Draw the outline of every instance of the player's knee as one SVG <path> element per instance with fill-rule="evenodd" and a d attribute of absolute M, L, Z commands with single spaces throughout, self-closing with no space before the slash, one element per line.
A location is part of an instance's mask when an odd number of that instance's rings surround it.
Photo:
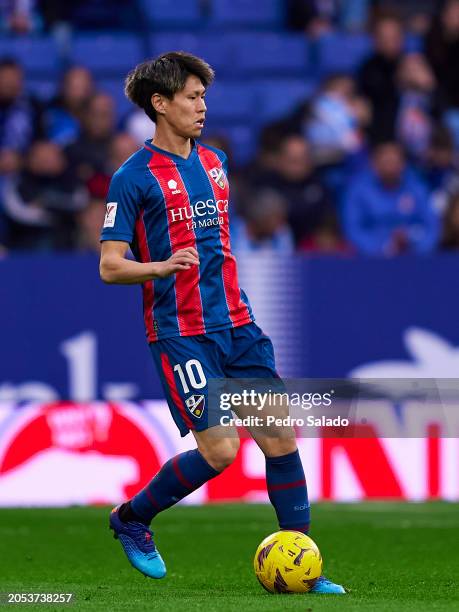
<path fill-rule="evenodd" d="M 262 444 L 262 449 L 265 455 L 269 457 L 277 457 L 289 454 L 297 450 L 296 440 L 294 437 L 290 438 L 271 438 L 265 437 Z"/>
<path fill-rule="evenodd" d="M 204 446 L 199 449 L 201 453 L 209 464 L 218 471 L 222 471 L 231 465 L 238 453 L 240 443 L 238 438 L 224 438 L 226 439 L 214 440 L 212 444 Z"/>

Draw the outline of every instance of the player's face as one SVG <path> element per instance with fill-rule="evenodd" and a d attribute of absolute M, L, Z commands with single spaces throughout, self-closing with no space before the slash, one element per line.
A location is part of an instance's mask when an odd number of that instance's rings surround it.
<path fill-rule="evenodd" d="M 206 90 L 200 80 L 195 75 L 190 75 L 186 81 L 184 89 L 176 94 L 172 100 L 165 100 L 163 117 L 173 130 L 179 135 L 185 138 L 196 138 L 200 137 L 204 125 L 205 115 L 207 109 L 204 98 Z"/>

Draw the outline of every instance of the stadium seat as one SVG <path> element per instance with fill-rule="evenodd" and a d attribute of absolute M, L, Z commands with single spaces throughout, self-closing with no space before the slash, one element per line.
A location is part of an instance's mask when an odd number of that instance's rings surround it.
<path fill-rule="evenodd" d="M 71 12 L 71 22 L 76 31 L 96 31 L 100 32 L 113 30 L 120 31 L 138 31 L 140 15 L 136 1 L 128 0 L 71 0 L 66 3 L 72 7 Z M 153 3 L 158 0 L 152 0 Z"/>
<path fill-rule="evenodd" d="M 124 81 L 122 78 L 114 79 L 97 79 L 97 87 L 101 92 L 106 93 L 113 97 L 116 107 L 116 112 L 118 120 L 120 120 L 128 114 L 132 110 L 136 107 L 128 100 L 124 94 Z"/>
<path fill-rule="evenodd" d="M 317 49 L 318 69 L 320 73 L 325 75 L 337 72 L 342 72 L 351 73 L 355 71 L 366 57 L 371 51 L 372 47 L 371 39 L 365 35 L 354 35 L 339 33 L 332 33 L 324 36 L 317 43 Z"/>
<path fill-rule="evenodd" d="M 27 74 L 37 74 L 37 73 L 50 75 L 58 72 L 60 68 L 59 58 L 57 46 L 55 40 L 50 37 L 41 36 L 33 37 L 6 37 L 2 36 L 0 39 L 0 57 L 13 57 L 23 66 Z"/>
<path fill-rule="evenodd" d="M 309 46 L 305 36 L 293 34 L 282 34 L 269 32 L 256 32 L 254 33 L 246 33 L 232 34 L 228 36 L 234 50 L 235 66 L 240 74 L 251 76 L 257 75 L 271 76 L 274 70 L 283 75 L 303 76 L 307 73 L 309 58 Z"/>
<path fill-rule="evenodd" d="M 218 26 L 243 26 L 270 27 L 272 28 L 281 27 L 283 23 L 283 10 L 284 2 L 281 0 L 265 0 L 261 1 L 253 0 L 212 0 L 212 5 L 211 24 Z"/>
<path fill-rule="evenodd" d="M 202 20 L 200 0 L 142 0 L 141 5 L 145 16 L 152 27 L 171 27 L 176 28 L 198 26 Z"/>
<path fill-rule="evenodd" d="M 229 124 L 243 121 L 252 122 L 255 111 L 255 93 L 253 89 L 240 82 L 224 81 L 218 81 L 208 89 L 206 100 L 209 112 L 209 119 L 214 123 L 224 122 Z"/>
<path fill-rule="evenodd" d="M 194 34 L 171 32 L 154 34 L 150 37 L 150 52 L 152 56 L 156 56 L 162 53 L 173 50 L 182 50 L 195 54 L 209 62 L 216 71 L 218 76 L 230 73 L 234 67 L 231 44 L 227 37 L 222 37 L 217 35 L 211 34 L 204 36 L 199 36 Z"/>
<path fill-rule="evenodd" d="M 102 75 L 110 74 L 122 76 L 143 59 L 142 47 L 138 38 L 133 35 L 117 33 L 119 34 L 83 34 L 76 37 L 72 48 L 71 59 L 75 64 L 84 65 L 97 74 Z"/>
<path fill-rule="evenodd" d="M 315 81 L 300 79 L 264 79 L 256 82 L 254 86 L 256 93 L 257 118 L 261 124 L 283 118 L 293 111 L 303 102 L 311 97 L 318 87 Z"/>

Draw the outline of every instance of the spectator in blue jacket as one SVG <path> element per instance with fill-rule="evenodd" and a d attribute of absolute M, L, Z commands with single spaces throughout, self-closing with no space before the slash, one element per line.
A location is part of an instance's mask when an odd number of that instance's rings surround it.
<path fill-rule="evenodd" d="M 14 173 L 20 166 L 20 156 L 27 148 L 30 142 L 37 133 L 39 124 L 39 108 L 35 101 L 24 93 L 23 82 L 23 72 L 21 67 L 13 58 L 1 58 L 0 63 L 0 175 Z"/>
<path fill-rule="evenodd" d="M 345 197 L 343 212 L 343 223 L 346 236 L 362 254 L 388 256 L 411 252 L 416 253 L 427 253 L 434 250 L 438 242 L 440 226 L 437 214 L 431 206 L 428 192 L 419 178 L 407 167 L 403 148 L 397 142 L 386 142 L 376 146 L 372 152 L 371 166 L 355 177 Z"/>
<path fill-rule="evenodd" d="M 63 75 L 58 94 L 50 103 L 44 114 L 44 121 L 47 138 L 61 146 L 69 145 L 79 138 L 81 130 L 81 121 L 85 107 L 95 92 L 95 88 L 92 76 L 89 70 L 82 66 L 72 66 Z"/>

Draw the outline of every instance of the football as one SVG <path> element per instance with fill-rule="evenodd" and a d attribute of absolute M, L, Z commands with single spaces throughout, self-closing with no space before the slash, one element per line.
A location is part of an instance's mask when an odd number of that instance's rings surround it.
<path fill-rule="evenodd" d="M 322 573 L 322 556 L 315 542 L 305 534 L 295 531 L 278 531 L 265 538 L 258 547 L 254 559 L 254 568 L 257 579 L 264 588 L 271 593 L 304 593 L 310 590 Z"/>

